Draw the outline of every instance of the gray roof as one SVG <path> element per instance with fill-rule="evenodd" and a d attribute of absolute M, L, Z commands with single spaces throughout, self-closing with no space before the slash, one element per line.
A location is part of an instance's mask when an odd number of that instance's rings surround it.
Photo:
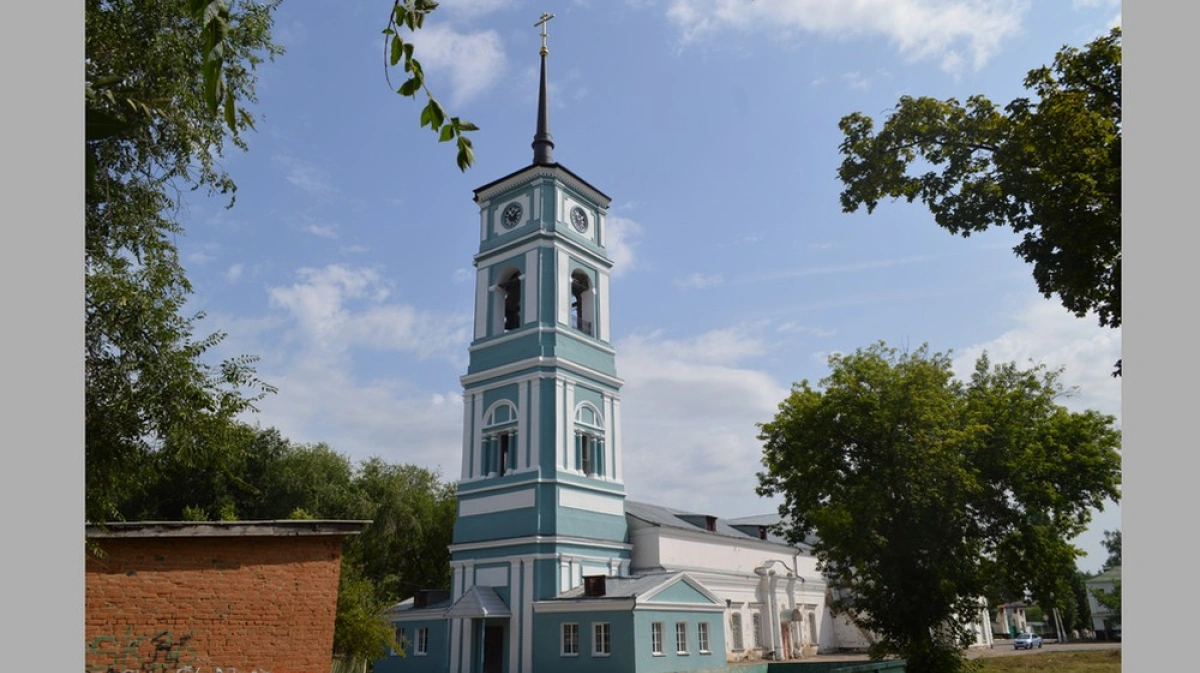
<path fill-rule="evenodd" d="M 625 513 L 649 524 L 692 531 L 699 531 L 708 534 L 744 540 L 748 539 L 759 540 L 757 526 L 768 526 L 766 541 L 775 544 L 790 546 L 785 538 L 772 531 L 770 527 L 780 522 L 780 516 L 776 514 L 766 514 L 732 519 L 728 519 L 642 502 L 625 499 Z M 714 518 L 714 530 L 710 531 L 706 530 L 705 519 L 710 516 Z M 807 544 L 803 548 L 807 552 Z"/>
<path fill-rule="evenodd" d="M 635 598 L 651 591 L 681 575 L 681 572 L 664 572 L 630 577 L 605 576 L 605 596 L 596 598 L 621 599 Z M 583 598 L 585 586 L 581 585 L 563 592 L 554 598 L 565 600 Z"/>
<path fill-rule="evenodd" d="M 490 587 L 477 585 L 469 588 L 454 604 L 446 613 L 446 618 L 503 617 L 511 617 L 511 611 L 494 589 Z"/>

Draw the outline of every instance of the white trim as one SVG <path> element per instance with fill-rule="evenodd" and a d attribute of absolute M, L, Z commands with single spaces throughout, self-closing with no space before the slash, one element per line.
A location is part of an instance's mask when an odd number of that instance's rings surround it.
<path fill-rule="evenodd" d="M 624 505 L 622 500 L 617 498 L 608 498 L 593 493 L 563 488 L 559 490 L 559 506 L 569 508 L 592 511 L 618 516 L 624 516 Z"/>
<path fill-rule="evenodd" d="M 529 484 L 555 484 L 581 490 L 624 496 L 624 492 L 620 486 L 593 482 L 583 483 L 563 482 L 558 480 L 555 476 L 549 477 L 539 477 L 529 480 L 523 480 L 516 483 L 510 482 L 498 484 L 493 484 L 493 479 L 479 479 L 463 480 L 459 485 L 475 486 L 477 484 L 484 484 L 476 488 L 472 488 L 465 490 L 460 489 L 459 496 L 468 495 L 474 495 L 490 491 L 511 489 L 515 486 L 523 486 Z M 529 468 L 518 471 L 522 474 L 537 473 L 536 468 Z M 579 475 L 564 471 L 564 473 L 577 477 Z"/>
<path fill-rule="evenodd" d="M 570 600 L 541 601 L 533 603 L 534 612 L 540 614 L 569 613 L 586 612 L 590 613 L 609 612 L 627 612 L 634 608 L 634 598 L 616 599 L 599 602 L 592 599 L 574 601 Z"/>
<path fill-rule="evenodd" d="M 464 499 L 460 496 L 458 506 L 460 517 L 481 515 L 530 508 L 535 505 L 535 493 L 533 488 L 527 488 L 521 490 L 476 498 Z"/>
<path fill-rule="evenodd" d="M 522 446 L 528 447 L 530 442 L 527 436 L 529 426 L 527 409 L 529 409 L 529 381 L 521 381 L 516 383 L 518 389 L 517 412 L 517 431 L 518 442 L 516 446 L 512 447 L 512 459 L 514 471 L 529 467 L 528 450 L 522 451 Z"/>
<path fill-rule="evenodd" d="M 525 456 L 524 467 L 535 468 L 540 457 L 535 457 L 534 449 L 540 446 L 540 423 L 541 393 L 540 378 L 532 377 L 524 381 L 529 412 L 527 415 L 529 419 L 527 425 L 528 431 L 522 434 L 528 436 L 523 440 L 525 448 Z"/>
<path fill-rule="evenodd" d="M 564 452 L 562 465 L 569 470 L 578 470 L 575 459 L 573 423 L 573 410 L 575 406 L 575 392 L 576 382 L 568 379 L 564 381 L 564 409 L 572 415 L 569 419 L 559 414 Z"/>
<path fill-rule="evenodd" d="M 474 337 L 477 340 L 487 336 L 487 322 L 490 294 L 487 279 L 490 274 L 490 267 L 477 268 L 475 312 Z"/>
<path fill-rule="evenodd" d="M 610 324 L 610 304 L 609 300 L 610 280 L 608 273 L 601 269 L 597 269 L 598 282 L 597 280 L 598 304 L 595 319 L 596 326 L 595 333 L 602 342 L 610 342 L 611 335 Z"/>
<path fill-rule="evenodd" d="M 565 392 L 566 381 L 562 378 L 556 376 L 554 384 L 554 407 L 555 427 L 561 424 L 557 421 L 564 416 Z M 565 435 L 564 431 L 555 432 L 554 439 L 554 447 L 555 463 L 556 469 L 562 470 L 566 469 L 565 458 L 566 453 L 565 442 Z"/>
<path fill-rule="evenodd" d="M 482 371 L 460 377 L 460 382 L 464 388 L 471 387 L 478 382 L 501 377 L 507 374 L 533 368 L 556 368 L 574 373 L 580 377 L 594 379 L 600 383 L 617 389 L 625 383 L 622 379 L 598 371 L 558 357 L 538 356 Z M 507 380 L 493 384 L 489 387 L 512 384 L 512 380 Z M 546 377 L 554 375 L 546 372 Z M 567 333 L 565 329 L 560 331 Z"/>
<path fill-rule="evenodd" d="M 531 250 L 525 253 L 525 277 L 522 281 L 523 299 L 526 316 L 524 324 L 534 323 L 539 320 L 538 285 L 538 250 Z"/>
<path fill-rule="evenodd" d="M 556 324 L 569 324 L 570 318 L 570 255 L 566 250 L 558 248 L 556 258 L 557 264 L 556 273 L 557 277 L 556 290 Z"/>
<path fill-rule="evenodd" d="M 470 450 L 472 457 L 470 472 L 471 477 L 483 477 L 482 444 L 482 423 L 484 410 L 483 405 L 482 392 L 476 392 L 472 396 L 474 415 L 471 436 L 471 443 Z"/>
<path fill-rule="evenodd" d="M 579 178 L 556 166 L 532 165 L 523 170 L 487 187 L 486 191 L 479 192 L 474 196 L 477 203 L 494 198 L 498 194 L 514 189 L 528 183 L 548 178 L 553 180 L 580 193 L 587 198 L 595 202 L 602 208 L 606 208 L 610 202 L 608 198 L 591 186 L 581 182 Z"/>
<path fill-rule="evenodd" d="M 499 540 L 452 544 L 448 546 L 449 552 L 482 551 L 500 548 L 533 544 L 562 545 L 569 545 L 594 548 L 611 551 L 630 551 L 634 546 L 629 543 L 600 541 L 589 539 L 560 536 L 526 536 L 518 538 L 510 538 Z M 531 554 L 523 557 L 538 560 L 549 560 L 558 558 L 557 554 Z"/>
<path fill-rule="evenodd" d="M 462 397 L 463 407 L 462 440 L 462 462 L 460 470 L 460 479 L 466 479 L 470 476 L 468 472 L 470 463 L 468 454 L 471 446 L 471 433 L 472 427 L 470 422 L 473 399 L 473 395 L 465 395 Z"/>
<path fill-rule="evenodd" d="M 532 671 L 532 643 L 533 621 L 533 602 L 534 560 L 522 558 L 521 561 L 524 573 L 524 580 L 522 590 L 522 604 L 523 608 L 522 619 L 522 655 L 523 671 Z"/>

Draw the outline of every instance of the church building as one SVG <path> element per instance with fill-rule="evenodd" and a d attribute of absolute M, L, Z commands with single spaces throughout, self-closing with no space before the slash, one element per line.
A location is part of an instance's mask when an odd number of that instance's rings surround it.
<path fill-rule="evenodd" d="M 451 547 L 452 586 L 447 591 L 425 591 L 387 611 L 406 652 L 374 662 L 377 673 L 533 673 L 611 671 L 660 673 L 724 668 L 727 662 L 756 659 L 794 659 L 844 647 L 866 647 L 865 636 L 843 619 L 832 618 L 826 606 L 827 587 L 808 548 L 791 546 L 770 532 L 775 516 L 734 520 L 628 500 L 624 488 L 621 425 L 621 381 L 615 367 L 609 293 L 612 261 L 606 253 L 608 195 L 554 159 L 548 116 L 546 22 L 553 16 L 543 13 L 540 86 L 531 164 L 474 190 L 479 216 L 474 332 L 467 373 L 461 378 L 464 399 L 462 465 L 457 491 L 458 511 Z"/>

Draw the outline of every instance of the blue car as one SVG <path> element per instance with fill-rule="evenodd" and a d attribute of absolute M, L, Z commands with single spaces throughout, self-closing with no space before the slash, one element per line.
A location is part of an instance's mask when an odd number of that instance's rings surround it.
<path fill-rule="evenodd" d="M 1043 640 L 1039 635 L 1032 633 L 1020 633 L 1014 641 L 1014 649 L 1026 649 L 1041 648 L 1043 644 Z"/>

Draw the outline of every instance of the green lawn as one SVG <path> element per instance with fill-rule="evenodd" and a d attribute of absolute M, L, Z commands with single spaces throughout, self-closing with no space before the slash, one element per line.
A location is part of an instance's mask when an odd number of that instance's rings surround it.
<path fill-rule="evenodd" d="M 1100 650 L 1057 652 L 1043 652 L 1022 656 L 984 657 L 977 660 L 980 666 L 977 670 L 981 673 L 1121 673 L 1121 649 L 1114 650 Z"/>

